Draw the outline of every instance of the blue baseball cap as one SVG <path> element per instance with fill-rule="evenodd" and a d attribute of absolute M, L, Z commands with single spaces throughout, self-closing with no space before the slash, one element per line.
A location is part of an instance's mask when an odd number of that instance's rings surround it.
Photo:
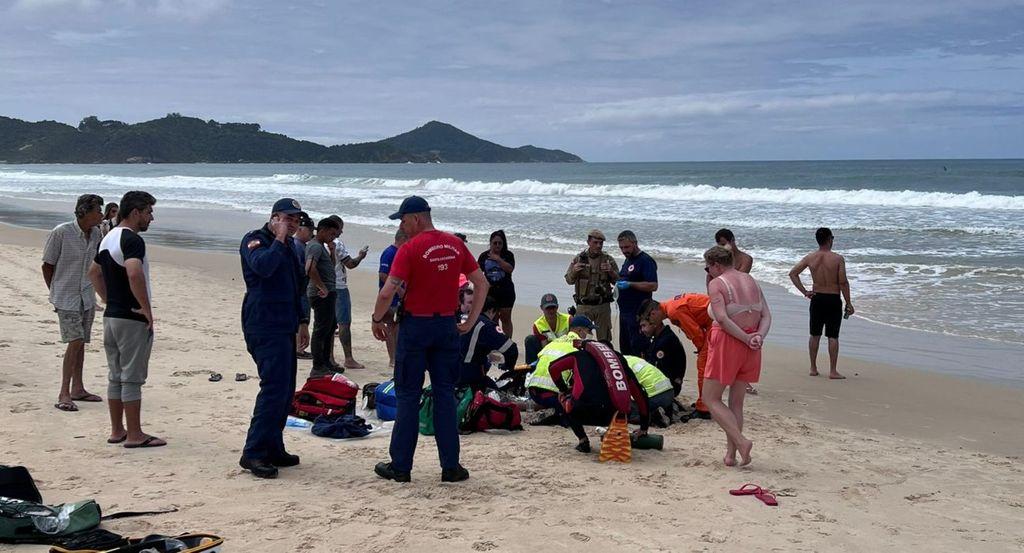
<path fill-rule="evenodd" d="M 403 200 L 397 212 L 389 216 L 390 219 L 395 220 L 400 219 L 403 215 L 417 213 L 430 212 L 431 210 L 430 206 L 424 198 L 417 196 L 409 196 Z"/>
<path fill-rule="evenodd" d="M 589 330 L 594 330 L 595 326 L 593 322 L 587 317 L 583 315 L 576 315 L 571 319 L 569 324 L 570 328 L 583 327 Z"/>
<path fill-rule="evenodd" d="M 301 213 L 302 209 L 297 201 L 291 198 L 282 198 L 275 202 L 271 213 L 296 214 Z"/>

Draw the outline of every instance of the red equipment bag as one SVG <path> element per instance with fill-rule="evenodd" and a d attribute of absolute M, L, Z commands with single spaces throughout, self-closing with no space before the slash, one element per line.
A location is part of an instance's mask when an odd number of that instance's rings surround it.
<path fill-rule="evenodd" d="M 521 414 L 519 406 L 514 403 L 501 402 L 487 396 L 481 392 L 477 391 L 467 411 L 467 418 L 463 425 L 463 430 L 474 431 L 481 431 L 490 429 L 523 430 L 521 422 Z"/>
<path fill-rule="evenodd" d="M 338 373 L 331 376 L 317 377 L 307 380 L 302 389 L 294 394 L 292 404 L 292 415 L 308 420 L 313 420 L 322 415 L 354 414 L 356 401 L 359 391 L 358 385 L 349 379 Z"/>
<path fill-rule="evenodd" d="M 357 384 L 348 378 L 341 374 L 334 374 L 330 376 L 315 377 L 308 379 L 302 387 L 302 391 L 311 392 L 315 392 L 328 395 L 347 400 L 355 400 L 358 396 L 360 388 Z"/>

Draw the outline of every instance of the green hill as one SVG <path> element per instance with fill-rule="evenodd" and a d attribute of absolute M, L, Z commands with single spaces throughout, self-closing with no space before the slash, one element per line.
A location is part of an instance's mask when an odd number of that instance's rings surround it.
<path fill-rule="evenodd" d="M 412 131 L 376 142 L 328 146 L 263 131 L 257 123 L 223 123 L 170 114 L 160 119 L 133 124 L 87 117 L 76 127 L 53 121 L 28 122 L 0 116 L 0 162 L 13 163 L 382 163 L 431 162 L 582 162 L 578 156 L 559 150 L 550 150 L 528 146 L 509 148 L 476 137 L 447 124 L 434 121 Z"/>

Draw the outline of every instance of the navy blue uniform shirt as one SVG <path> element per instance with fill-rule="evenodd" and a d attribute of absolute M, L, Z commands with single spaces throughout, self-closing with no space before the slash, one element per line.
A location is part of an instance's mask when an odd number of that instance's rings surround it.
<path fill-rule="evenodd" d="M 245 234 L 240 246 L 241 267 L 247 290 L 242 305 L 242 326 L 244 334 L 254 336 L 295 334 L 298 329 L 300 314 L 300 297 L 303 292 L 302 283 L 303 269 L 289 236 L 287 244 L 276 240 L 268 225 Z"/>
<path fill-rule="evenodd" d="M 518 357 L 518 346 L 504 334 L 499 331 L 495 322 L 481 314 L 471 331 L 460 336 L 461 367 L 459 381 L 459 386 L 470 386 L 477 387 L 482 384 L 492 386 L 494 382 L 485 377 L 490 366 L 487 357 L 492 351 L 497 351 L 504 355 L 504 370 L 509 370 L 514 366 Z"/>
<path fill-rule="evenodd" d="M 655 260 L 643 251 L 632 257 L 625 259 L 620 269 L 619 278 L 630 282 L 657 282 L 657 264 Z M 636 313 L 643 300 L 652 298 L 652 292 L 644 292 L 631 288 L 620 290 L 617 301 L 621 313 Z"/>

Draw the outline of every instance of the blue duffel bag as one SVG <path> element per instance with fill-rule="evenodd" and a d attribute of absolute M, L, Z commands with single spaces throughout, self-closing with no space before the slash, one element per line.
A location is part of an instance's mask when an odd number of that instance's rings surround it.
<path fill-rule="evenodd" d="M 389 421 L 395 420 L 397 408 L 397 400 L 395 390 L 395 385 L 392 379 L 378 385 L 374 392 L 375 405 L 377 416 L 380 420 Z"/>

